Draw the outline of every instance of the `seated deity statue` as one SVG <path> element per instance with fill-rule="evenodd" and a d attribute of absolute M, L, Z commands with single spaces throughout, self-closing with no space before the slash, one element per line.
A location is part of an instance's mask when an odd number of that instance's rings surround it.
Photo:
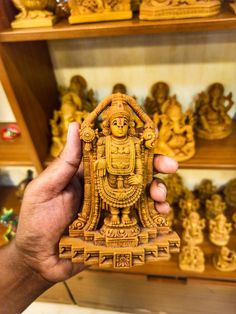
<path fill-rule="evenodd" d="M 230 233 L 232 230 L 232 224 L 228 222 L 227 223 L 227 218 L 222 214 L 221 214 L 210 220 L 209 223 L 209 230 L 210 234 L 209 235 L 210 241 L 214 244 L 220 246 L 226 246 L 230 238 Z"/>
<path fill-rule="evenodd" d="M 196 103 L 196 133 L 198 137 L 211 140 L 216 139 L 221 139 L 226 137 L 231 134 L 232 130 L 232 120 L 228 114 L 229 109 L 230 110 L 234 103 L 232 100 L 232 93 L 229 93 L 226 97 L 224 94 L 224 86 L 219 83 L 215 83 L 210 85 L 207 91 L 199 94 Z"/>
<path fill-rule="evenodd" d="M 221 271 L 235 271 L 236 269 L 236 252 L 232 250 L 225 246 L 224 245 L 221 249 L 219 254 L 213 256 L 213 263 L 216 269 L 220 270 Z"/>
<path fill-rule="evenodd" d="M 183 234 L 183 240 L 188 243 L 195 244 L 200 244 L 203 242 L 204 238 L 203 234 L 203 230 L 205 227 L 205 219 L 200 219 L 200 217 L 198 213 L 196 212 L 191 212 L 189 216 L 183 219 L 182 225 L 184 229 Z"/>
<path fill-rule="evenodd" d="M 94 109 L 97 104 L 97 102 L 94 97 L 94 93 L 91 89 L 87 91 L 87 82 L 83 77 L 79 75 L 74 75 L 71 79 L 69 88 L 60 87 L 60 98 L 61 106 L 59 110 L 54 111 L 53 119 L 50 120 L 50 123 L 52 131 L 52 139 L 51 154 L 54 158 L 58 156 L 62 150 L 65 144 L 67 135 L 68 127 L 71 122 L 76 121 L 82 123 L 88 114 L 90 112 Z"/>
<path fill-rule="evenodd" d="M 180 103 L 177 101 L 176 96 L 172 96 L 162 105 L 162 115 L 153 115 L 153 120 L 159 131 L 159 136 L 155 144 L 155 154 L 161 154 L 166 155 L 174 158 L 178 161 L 183 161 L 188 159 L 192 157 L 195 153 L 195 143 L 193 129 L 194 122 L 192 112 L 193 111 L 189 110 L 184 114 L 182 111 Z"/>
<path fill-rule="evenodd" d="M 185 218 L 189 217 L 189 216 L 192 212 L 196 212 L 199 209 L 200 205 L 200 200 L 190 191 L 186 189 L 184 195 L 180 198 L 179 203 L 180 212 L 179 215 L 179 219 L 182 220 Z"/>
<path fill-rule="evenodd" d="M 162 108 L 163 104 L 168 100 L 169 96 L 169 87 L 167 83 L 163 82 L 158 82 L 154 84 L 151 89 L 151 97 L 148 96 L 145 100 L 144 107 L 149 116 L 153 119 L 154 115 L 158 115 L 162 113 L 164 108 Z"/>
<path fill-rule="evenodd" d="M 82 124 L 80 133 L 83 146 L 84 180 L 85 180 L 84 201 L 82 209 L 77 218 L 69 227 L 69 237 L 62 238 L 60 245 L 60 257 L 68 257 L 67 250 L 69 244 L 72 261 L 82 261 L 88 264 L 98 264 L 102 267 L 111 266 L 117 268 L 128 267 L 138 264 L 142 264 L 148 260 L 157 260 L 169 257 L 169 252 L 177 251 L 179 243 L 175 233 L 171 232 L 165 217 L 159 213 L 149 195 L 146 191 L 152 179 L 153 173 L 153 146 L 155 139 L 155 132 L 153 123 L 137 104 L 134 98 L 120 93 L 115 93 L 108 97 L 99 104 L 93 112 L 89 114 Z M 101 114 L 103 118 L 102 133 L 94 128 L 95 121 Z M 134 114 L 138 116 L 144 126 L 142 130 L 135 128 Z M 165 247 L 158 246 L 159 238 Z M 169 245 L 171 237 L 173 241 L 173 247 Z"/>
<path fill-rule="evenodd" d="M 226 202 L 223 201 L 221 195 L 219 194 L 213 194 L 210 199 L 206 200 L 205 204 L 206 212 L 206 218 L 209 219 L 213 219 L 217 216 L 221 214 L 224 214 L 224 212 L 226 209 Z"/>
<path fill-rule="evenodd" d="M 180 269 L 186 271 L 199 272 L 203 272 L 205 268 L 205 261 L 204 254 L 201 248 L 197 246 L 193 245 L 188 245 L 183 247 L 182 248 L 181 252 L 179 255 L 179 265 Z"/>

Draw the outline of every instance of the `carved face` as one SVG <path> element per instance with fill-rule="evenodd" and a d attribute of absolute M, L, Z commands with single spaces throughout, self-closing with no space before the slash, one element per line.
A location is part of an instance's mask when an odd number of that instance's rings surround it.
<path fill-rule="evenodd" d="M 116 118 L 111 120 L 110 124 L 110 128 L 113 136 L 119 138 L 123 138 L 127 135 L 128 131 L 128 119 L 125 117 L 118 117 Z"/>

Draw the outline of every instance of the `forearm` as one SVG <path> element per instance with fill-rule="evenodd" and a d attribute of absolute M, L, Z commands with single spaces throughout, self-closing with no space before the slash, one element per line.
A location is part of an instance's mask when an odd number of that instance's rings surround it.
<path fill-rule="evenodd" d="M 0 249 L 0 314 L 10 313 L 20 313 L 38 297 L 42 293 L 49 288 L 52 284 L 44 279 L 38 274 L 25 264 L 23 259 L 18 252 L 13 241 L 12 243 L 1 248 Z"/>

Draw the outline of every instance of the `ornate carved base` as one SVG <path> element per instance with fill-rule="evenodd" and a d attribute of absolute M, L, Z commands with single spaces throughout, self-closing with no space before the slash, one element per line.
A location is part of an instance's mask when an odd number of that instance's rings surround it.
<path fill-rule="evenodd" d="M 218 139 L 222 139 L 228 137 L 232 132 L 232 125 L 230 125 L 227 129 L 223 130 L 215 131 L 206 131 L 201 129 L 197 129 L 196 131 L 197 137 L 210 140 Z"/>
<path fill-rule="evenodd" d="M 118 20 L 122 20 L 131 19 L 132 17 L 132 11 L 130 10 L 126 11 L 114 12 L 92 13 L 94 14 L 79 15 L 73 15 L 69 17 L 69 23 L 72 24 L 85 23 L 94 22 L 105 21 Z"/>
<path fill-rule="evenodd" d="M 174 19 L 178 19 L 198 17 L 206 17 L 215 15 L 220 12 L 220 1 L 210 1 L 208 2 L 204 1 L 200 2 L 199 0 L 196 4 L 188 4 L 172 5 L 159 4 L 157 2 L 156 6 L 147 4 L 144 0 L 140 7 L 140 11 L 139 18 L 142 20 L 157 20 Z"/>
<path fill-rule="evenodd" d="M 178 236 L 175 232 L 170 232 L 166 235 L 158 236 L 154 238 L 149 238 L 154 236 L 152 230 L 147 230 L 143 229 L 138 237 L 129 238 L 119 239 L 119 245 L 125 244 L 123 247 L 106 247 L 105 239 L 101 233 L 97 231 L 91 232 L 85 232 L 84 239 L 78 238 L 72 238 L 68 236 L 64 236 L 60 241 L 59 246 L 59 254 L 60 258 L 68 258 L 72 260 L 72 262 L 84 263 L 88 265 L 97 265 L 103 268 L 111 267 L 116 268 L 129 268 L 136 265 L 141 265 L 147 262 L 151 261 L 168 260 L 170 257 L 170 253 L 175 253 L 179 252 L 180 244 L 180 240 Z M 133 245 L 135 241 L 139 241 L 139 245 L 135 247 Z M 112 241 L 108 244 L 112 246 Z M 109 241 L 113 240 L 109 237 Z"/>
<path fill-rule="evenodd" d="M 38 17 L 33 19 L 31 18 L 19 19 L 15 20 L 11 23 L 11 27 L 15 29 L 22 28 L 41 27 L 49 27 L 54 25 L 57 21 L 57 17 L 55 16 L 49 16 L 45 17 Z"/>

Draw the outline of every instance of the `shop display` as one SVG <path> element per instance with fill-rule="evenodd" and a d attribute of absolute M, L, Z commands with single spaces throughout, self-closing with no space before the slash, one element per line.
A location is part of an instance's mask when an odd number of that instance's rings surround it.
<path fill-rule="evenodd" d="M 144 105 L 144 107 L 149 116 L 153 119 L 155 114 L 156 115 L 164 113 L 165 106 L 163 106 L 164 102 L 165 104 L 169 97 L 169 87 L 167 83 L 163 82 L 157 82 L 152 86 L 151 91 L 151 97 L 146 97 Z"/>
<path fill-rule="evenodd" d="M 206 218 L 209 219 L 213 219 L 217 216 L 221 214 L 224 214 L 224 212 L 226 209 L 226 204 L 222 199 L 221 195 L 217 194 L 213 194 L 211 197 L 211 199 L 206 200 L 205 206 L 206 208 Z"/>
<path fill-rule="evenodd" d="M 55 110 L 54 113 L 53 119 L 50 120 L 50 123 L 52 131 L 52 144 L 50 152 L 53 157 L 57 157 L 62 150 L 65 144 L 67 135 L 68 127 L 71 122 L 76 121 L 81 124 L 88 114 L 90 112 L 96 107 L 97 103 L 96 99 L 94 98 L 94 94 L 93 89 L 87 90 L 87 82 L 81 75 L 76 75 L 71 78 L 70 85 L 68 89 L 62 87 L 60 89 L 61 99 L 60 97 L 61 105 L 60 110 Z"/>
<path fill-rule="evenodd" d="M 18 185 L 17 187 L 16 196 L 20 199 L 22 199 L 24 194 L 24 192 L 27 186 L 33 179 L 33 171 L 29 169 L 30 170 L 27 170 L 26 178 L 21 181 Z"/>
<path fill-rule="evenodd" d="M 236 208 L 236 178 L 229 181 L 224 188 L 224 194 L 226 203 L 230 206 L 234 208 Z"/>
<path fill-rule="evenodd" d="M 228 112 L 231 108 L 234 103 L 232 100 L 232 93 L 229 93 L 226 97 L 224 94 L 224 86 L 220 83 L 215 83 L 210 85 L 207 91 L 200 93 L 196 101 L 196 108 L 195 106 L 196 114 L 196 133 L 198 137 L 211 140 L 224 138 L 231 134 L 232 130 L 232 120 L 228 114 Z"/>
<path fill-rule="evenodd" d="M 69 5 L 71 14 L 69 18 L 69 23 L 72 24 L 82 23 L 103 21 L 118 20 L 124 20 L 132 18 L 131 1 L 129 0 L 106 0 L 102 1 L 84 0 L 68 0 Z"/>
<path fill-rule="evenodd" d="M 201 248 L 197 246 L 189 244 L 186 246 L 182 247 L 181 253 L 179 255 L 179 266 L 181 270 L 186 271 L 199 272 L 203 272 L 205 269 L 205 261 L 204 254 Z"/>
<path fill-rule="evenodd" d="M 193 245 L 200 244 L 203 242 L 204 238 L 203 234 L 203 230 L 205 227 L 205 219 L 200 219 L 200 215 L 196 212 L 191 212 L 188 217 L 184 218 L 182 224 L 182 225 L 184 229 L 182 236 L 182 237 L 185 242 L 193 244 Z"/>
<path fill-rule="evenodd" d="M 230 233 L 232 230 L 232 224 L 229 222 L 227 222 L 227 218 L 222 214 L 221 214 L 212 219 L 210 219 L 209 224 L 209 238 L 212 243 L 218 246 L 226 246 L 230 238 Z"/>
<path fill-rule="evenodd" d="M 155 143 L 155 153 L 169 156 L 174 158 L 178 161 L 183 161 L 188 159 L 192 157 L 195 153 L 195 143 L 193 129 L 194 121 L 191 109 L 187 112 L 183 114 L 180 103 L 177 101 L 176 96 L 172 96 L 174 97 L 169 97 L 167 101 L 162 105 L 162 115 L 154 115 L 153 118 L 154 123 L 159 130 L 159 134 L 158 138 Z"/>
<path fill-rule="evenodd" d="M 71 258 L 73 262 L 83 262 L 89 265 L 96 264 L 102 267 L 126 268 L 136 265 L 144 264 L 149 261 L 156 261 L 170 258 L 170 253 L 178 252 L 180 243 L 178 235 L 170 230 L 165 217 L 159 213 L 148 193 L 148 187 L 153 178 L 153 146 L 155 139 L 155 129 L 152 121 L 137 104 L 134 98 L 120 93 L 116 93 L 104 99 L 88 117 L 82 123 L 80 135 L 83 145 L 84 176 L 85 186 L 83 207 L 77 218 L 69 227 L 69 236 L 64 236 L 60 242 L 60 258 Z M 103 113 L 102 133 L 98 134 L 93 125 L 97 118 Z M 137 115 L 144 124 L 143 130 L 135 129 L 133 114 Z"/>
<path fill-rule="evenodd" d="M 40 0 L 42 1 L 36 0 L 12 0 L 15 7 L 21 12 L 15 16 L 15 20 L 11 24 L 11 28 L 21 28 L 42 27 L 51 26 L 55 24 L 56 20 L 56 16 L 53 13 L 56 7 L 56 0 Z"/>
<path fill-rule="evenodd" d="M 236 252 L 232 250 L 225 246 L 224 245 L 221 249 L 219 254 L 214 255 L 213 260 L 213 264 L 217 270 L 228 272 L 229 271 L 235 271 L 236 269 Z"/>
<path fill-rule="evenodd" d="M 155 20 L 178 19 L 198 17 L 206 17 L 215 15 L 220 12 L 221 2 L 217 0 L 197 0 L 193 1 L 187 0 L 188 1 L 176 0 L 161 1 L 157 0 L 143 0 L 140 7 L 140 11 L 139 18 L 142 20 Z"/>

